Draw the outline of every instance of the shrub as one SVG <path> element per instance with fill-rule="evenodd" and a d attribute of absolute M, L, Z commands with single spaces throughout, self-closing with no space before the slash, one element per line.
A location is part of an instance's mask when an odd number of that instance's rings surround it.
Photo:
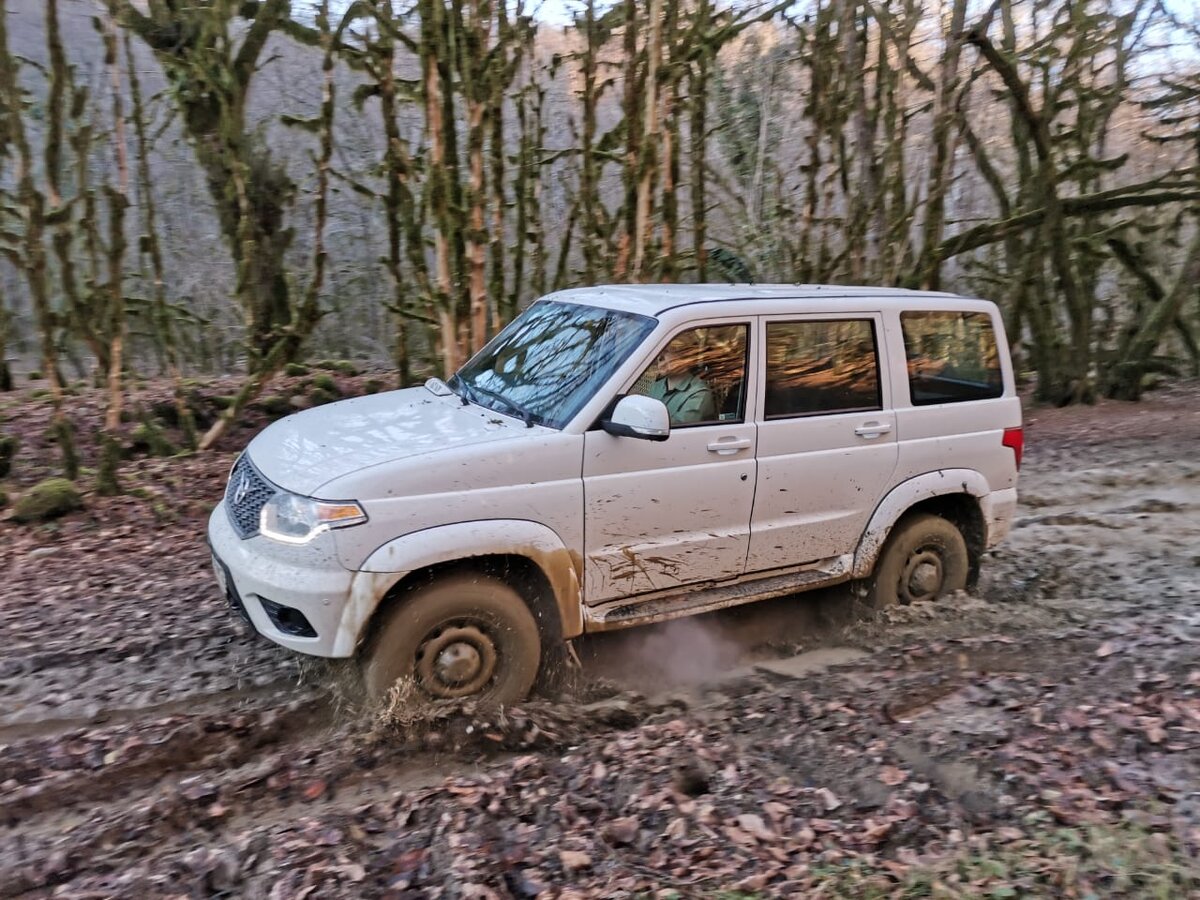
<path fill-rule="evenodd" d="M 313 406 L 317 406 L 329 403 L 334 401 L 338 398 L 328 391 L 320 387 L 314 387 L 307 397 Z"/>
<path fill-rule="evenodd" d="M 270 416 L 283 416 L 293 411 L 291 404 L 287 398 L 279 395 L 268 395 L 258 399 L 257 406 Z"/>
<path fill-rule="evenodd" d="M 353 362 L 346 360 L 321 360 L 315 364 L 317 368 L 325 369 L 349 376 L 353 376 L 357 375 L 361 372 Z"/>
<path fill-rule="evenodd" d="M 315 388 L 336 396 L 339 392 L 337 385 L 333 377 L 327 374 L 319 374 L 313 378 L 312 382 Z"/>

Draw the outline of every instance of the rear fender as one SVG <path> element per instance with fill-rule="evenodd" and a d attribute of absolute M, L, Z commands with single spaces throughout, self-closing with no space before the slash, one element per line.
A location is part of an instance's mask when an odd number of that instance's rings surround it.
<path fill-rule="evenodd" d="M 508 555 L 525 557 L 540 569 L 553 593 L 561 624 L 563 637 L 568 639 L 582 634 L 581 583 L 581 561 L 563 543 L 555 532 L 541 524 L 524 520 L 487 520 L 449 524 L 414 532 L 384 544 L 370 555 L 352 581 L 349 599 L 341 617 L 331 656 L 352 656 L 371 617 L 392 589 L 407 575 L 434 566 L 483 556 Z"/>
<path fill-rule="evenodd" d="M 990 488 L 984 476 L 976 470 L 960 469 L 943 469 L 912 478 L 893 488 L 877 507 L 861 539 L 855 554 L 852 574 L 853 578 L 865 578 L 872 572 L 879 554 L 892 528 L 906 512 L 916 504 L 937 496 L 966 493 L 978 499 L 989 495 Z"/>

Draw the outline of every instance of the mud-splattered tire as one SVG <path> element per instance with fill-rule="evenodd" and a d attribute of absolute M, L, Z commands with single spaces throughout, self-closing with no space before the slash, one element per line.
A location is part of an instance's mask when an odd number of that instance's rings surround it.
<path fill-rule="evenodd" d="M 895 528 L 885 544 L 872 576 L 866 580 L 866 602 L 870 607 L 878 608 L 936 599 L 966 587 L 970 568 L 967 546 L 962 534 L 954 524 L 939 516 L 925 513 L 917 513 L 905 518 Z"/>
<path fill-rule="evenodd" d="M 483 575 L 464 573 L 444 576 L 402 598 L 389 613 L 372 640 L 363 667 L 364 682 L 370 695 L 381 699 L 401 678 L 412 678 L 419 698 L 436 699 L 470 698 L 492 706 L 516 703 L 528 695 L 537 677 L 541 656 L 541 641 L 536 621 L 521 596 L 507 584 Z"/>

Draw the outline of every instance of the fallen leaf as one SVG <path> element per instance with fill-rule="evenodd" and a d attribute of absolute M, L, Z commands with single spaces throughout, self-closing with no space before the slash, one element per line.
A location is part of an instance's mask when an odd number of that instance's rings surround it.
<path fill-rule="evenodd" d="M 813 828 L 807 827 L 803 827 L 792 836 L 792 842 L 797 849 L 804 849 L 812 845 L 816 838 L 816 834 Z"/>
<path fill-rule="evenodd" d="M 1107 641 L 1102 644 L 1095 652 L 1096 657 L 1101 658 L 1106 658 L 1116 652 L 1116 647 L 1113 642 Z"/>
<path fill-rule="evenodd" d="M 622 817 L 611 821 L 603 829 L 602 834 L 608 842 L 615 845 L 627 845 L 633 843 L 639 831 L 639 820 L 634 817 Z"/>
<path fill-rule="evenodd" d="M 590 855 L 585 852 L 570 850 L 560 850 L 559 855 L 560 863 L 567 874 L 591 867 L 592 861 Z"/>
<path fill-rule="evenodd" d="M 777 801 L 768 801 L 763 804 L 763 809 L 771 819 L 777 821 L 781 820 L 786 816 L 791 813 L 791 807 Z"/>
<path fill-rule="evenodd" d="M 762 818 L 753 814 L 737 815 L 736 820 L 740 828 L 760 841 L 768 842 L 776 839 L 776 834 L 767 828 Z"/>
<path fill-rule="evenodd" d="M 833 811 L 840 807 L 842 803 L 833 792 L 826 788 L 820 788 L 815 792 L 818 799 L 822 804 L 826 811 Z"/>
<path fill-rule="evenodd" d="M 723 830 L 730 841 L 741 846 L 751 846 L 755 844 L 756 840 L 752 835 L 734 826 L 726 826 Z"/>

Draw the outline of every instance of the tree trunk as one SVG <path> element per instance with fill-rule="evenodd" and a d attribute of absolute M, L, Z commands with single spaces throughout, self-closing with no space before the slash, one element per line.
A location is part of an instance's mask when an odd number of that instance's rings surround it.
<path fill-rule="evenodd" d="M 1113 366 L 1109 367 L 1105 395 L 1116 399 L 1137 400 L 1141 395 L 1143 377 L 1149 369 L 1152 357 L 1167 330 L 1179 315 L 1186 301 L 1197 296 L 1197 287 L 1200 283 L 1200 227 L 1198 227 L 1186 255 L 1178 276 L 1170 292 L 1142 320 L 1141 324 L 1122 343 Z"/>
<path fill-rule="evenodd" d="M 320 146 L 317 162 L 317 185 L 312 272 L 305 295 L 292 312 L 288 327 L 280 332 L 256 369 L 244 383 L 220 418 L 211 426 L 200 442 L 199 449 L 205 451 L 213 448 L 248 403 L 252 402 L 283 367 L 293 360 L 322 317 L 319 301 L 326 268 L 326 252 L 324 237 L 327 215 L 329 172 L 333 149 L 334 118 L 336 106 L 334 76 L 334 46 L 329 24 L 329 0 L 322 0 L 316 17 L 324 52 L 322 67 L 323 74 L 319 140 Z"/>
<path fill-rule="evenodd" d="M 614 280 L 620 282 L 628 279 L 634 239 L 638 226 L 639 175 L 642 97 L 638 60 L 638 0 L 624 0 L 624 27 L 623 42 L 624 72 L 623 125 L 625 140 L 625 163 L 623 171 L 623 200 L 619 214 L 622 220 L 622 226 L 613 267 Z"/>
<path fill-rule="evenodd" d="M 97 490 L 102 494 L 114 495 L 120 492 L 118 472 L 120 457 L 119 433 L 123 400 L 124 357 L 126 329 L 123 277 L 126 243 L 124 223 L 129 191 L 129 174 L 119 48 L 115 17 L 117 12 L 115 0 L 109 0 L 107 13 L 103 18 L 103 42 L 112 95 L 113 138 L 117 171 L 117 186 L 108 190 L 109 225 L 108 256 L 108 285 L 109 299 L 106 329 L 109 343 L 108 399 L 101 442 L 101 462 L 97 475 Z"/>
<path fill-rule="evenodd" d="M 194 416 L 186 398 L 179 362 L 179 349 L 166 298 L 165 267 L 158 233 L 157 212 L 150 167 L 150 152 L 140 86 L 129 34 L 125 32 L 124 47 L 130 86 L 130 93 L 137 159 L 138 196 L 144 226 L 143 241 L 151 263 L 153 290 L 152 320 L 155 337 L 161 348 L 173 386 L 174 404 L 187 449 L 195 449 L 197 438 Z"/>
<path fill-rule="evenodd" d="M 954 0 L 948 28 L 944 33 L 945 46 L 937 88 L 932 137 L 934 159 L 923 222 L 920 283 L 924 290 L 940 290 L 941 278 L 941 261 L 932 253 L 940 244 L 944 235 L 946 199 L 953 174 L 953 161 L 954 157 L 952 137 L 955 114 L 955 96 L 959 84 L 958 72 L 967 4 L 967 0 Z"/>
<path fill-rule="evenodd" d="M 659 71 L 662 53 L 663 7 L 664 0 L 650 0 L 649 31 L 646 50 L 647 60 L 643 106 L 644 116 L 639 159 L 633 254 L 633 277 L 635 281 L 646 281 L 648 274 L 647 254 L 652 241 L 654 224 L 652 217 L 654 190 L 657 174 L 657 158 L 661 116 L 659 96 Z"/>
<path fill-rule="evenodd" d="M 7 0 L 0 0 L 0 114 L 7 118 L 5 133 L 17 152 L 15 176 L 17 205 L 24 229 L 21 241 L 21 264 L 29 290 L 40 335 L 41 360 L 53 404 L 51 431 L 61 453 L 64 476 L 73 480 L 79 476 L 79 461 L 75 448 L 73 429 L 65 414 L 64 387 L 59 372 L 55 337 L 56 319 L 51 304 L 47 281 L 47 263 L 44 242 L 46 200 L 34 183 L 32 154 L 21 114 L 23 99 L 17 76 L 17 65 L 9 50 L 7 28 Z"/>
<path fill-rule="evenodd" d="M 708 281 L 707 262 L 707 202 L 706 183 L 708 174 L 707 155 L 707 114 L 709 73 L 713 55 L 711 50 L 709 28 L 712 14 L 711 0 L 697 0 L 694 14 L 696 25 L 693 31 L 700 37 L 694 64 L 689 76 L 690 148 L 689 174 L 692 212 L 693 254 L 697 280 L 702 283 Z"/>
<path fill-rule="evenodd" d="M 431 312 L 439 324 L 443 375 L 448 376 L 459 367 L 458 331 L 451 257 L 453 251 L 454 225 L 451 209 L 450 180 L 446 141 L 446 126 L 443 119 L 442 76 L 438 63 L 439 49 L 445 43 L 443 18 L 444 10 L 440 0 L 423 0 L 421 10 L 422 48 L 421 52 L 425 107 L 426 129 L 429 139 L 429 175 L 430 200 L 434 221 L 434 251 L 435 255 L 434 308 Z"/>

